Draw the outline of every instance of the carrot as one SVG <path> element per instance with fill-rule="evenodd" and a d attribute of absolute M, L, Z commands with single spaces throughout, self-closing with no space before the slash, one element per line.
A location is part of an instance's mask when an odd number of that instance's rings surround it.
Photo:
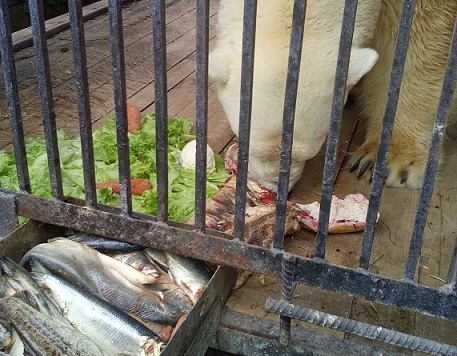
<path fill-rule="evenodd" d="M 128 127 L 128 131 L 129 133 L 133 133 L 141 129 L 141 114 L 139 108 L 134 105 L 135 104 L 127 103 L 127 111 Z"/>
<path fill-rule="evenodd" d="M 143 192 L 148 190 L 152 188 L 151 182 L 147 179 L 142 178 L 138 178 L 136 179 L 131 179 L 131 193 L 134 195 L 142 195 Z M 119 194 L 120 192 L 120 182 L 118 181 L 109 181 L 105 182 L 99 183 L 96 186 L 97 189 L 102 188 L 106 188 L 111 187 L 113 193 Z"/>

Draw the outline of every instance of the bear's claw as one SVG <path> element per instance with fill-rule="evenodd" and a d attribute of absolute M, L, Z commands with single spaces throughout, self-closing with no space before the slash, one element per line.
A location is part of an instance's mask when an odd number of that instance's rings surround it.
<path fill-rule="evenodd" d="M 422 184 L 427 156 L 427 149 L 422 150 L 409 146 L 404 143 L 396 143 L 392 142 L 388 156 L 388 160 L 385 173 L 385 185 L 393 187 L 405 187 L 415 189 L 420 188 Z M 372 178 L 372 173 L 377 151 L 377 144 L 373 143 L 364 143 L 352 156 L 349 162 L 349 171 L 356 173 L 358 179 L 367 178 L 371 184 Z"/>

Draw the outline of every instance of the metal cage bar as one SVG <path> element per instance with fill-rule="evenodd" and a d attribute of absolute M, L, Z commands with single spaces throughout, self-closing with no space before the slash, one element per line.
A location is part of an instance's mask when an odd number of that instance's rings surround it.
<path fill-rule="evenodd" d="M 90 105 L 90 99 L 88 79 L 86 51 L 82 10 L 82 0 L 69 0 L 68 3 L 69 8 L 70 26 L 72 41 L 73 54 L 75 69 L 75 77 L 79 115 L 82 161 L 83 161 L 84 186 L 86 203 L 88 206 L 95 207 L 97 203 L 94 156 L 92 132 L 92 125 Z"/>
<path fill-rule="evenodd" d="M 390 83 L 387 98 L 386 108 L 382 126 L 380 141 L 375 164 L 373 170 L 371 192 L 366 220 L 366 227 L 364 231 L 361 253 L 359 264 L 360 268 L 367 269 L 369 264 L 374 236 L 374 232 L 378 214 L 381 196 L 385 178 L 384 174 L 386 166 L 388 151 L 391 139 L 399 95 L 408 45 L 409 41 L 409 36 L 414 12 L 415 0 L 404 0 L 396 42 L 393 65 L 390 77 Z"/>
<path fill-rule="evenodd" d="M 116 127 L 118 150 L 119 176 L 120 186 L 120 201 L 122 214 L 130 214 L 132 210 L 131 183 L 130 180 L 130 161 L 127 116 L 125 67 L 123 29 L 122 22 L 122 6 L 120 0 L 109 0 L 109 16 L 112 51 L 113 79 L 115 103 L 116 121 Z"/>
<path fill-rule="evenodd" d="M 282 268 L 281 275 L 282 283 L 281 300 L 288 302 L 292 302 L 292 297 L 294 284 L 294 280 L 296 265 L 296 256 L 288 253 L 284 253 L 282 261 Z M 279 340 L 282 345 L 289 345 L 291 340 L 291 317 L 280 315 L 280 327 Z"/>
<path fill-rule="evenodd" d="M 0 55 L 3 71 L 5 84 L 5 88 L 8 106 L 13 145 L 16 159 L 16 166 L 19 188 L 21 190 L 31 192 L 29 172 L 28 169 L 24 134 L 18 88 L 18 84 L 14 59 L 14 53 L 13 49 L 7 2 L 3 1 L 0 4 Z"/>
<path fill-rule="evenodd" d="M 153 35 L 155 90 L 156 128 L 156 166 L 157 180 L 158 206 L 157 217 L 159 221 L 168 221 L 168 168 L 168 118 L 167 109 L 168 105 L 167 96 L 167 67 L 166 44 L 166 31 L 165 4 L 165 0 L 152 0 Z"/>
<path fill-rule="evenodd" d="M 195 226 L 199 231 L 204 232 L 206 224 L 206 180 L 207 158 L 207 143 L 208 121 L 208 63 L 209 41 L 209 0 L 197 0 L 197 23 L 196 28 L 197 36 L 196 81 L 197 79 L 196 90 L 196 169 L 195 194 Z"/>
<path fill-rule="evenodd" d="M 120 209 L 96 205 L 96 197 L 91 136 L 91 125 L 83 28 L 80 11 L 81 0 L 70 0 L 74 57 L 79 105 L 81 139 L 86 162 L 84 167 L 87 209 L 81 201 L 63 200 L 63 195 L 46 44 L 43 32 L 43 15 L 37 0 L 30 0 L 34 23 L 39 85 L 44 89 L 41 96 L 53 194 L 57 199 L 45 199 L 29 194 L 26 176 L 20 192 L 10 192 L 0 188 L 0 203 L 21 215 L 44 222 L 156 248 L 170 250 L 209 262 L 271 275 L 282 279 L 282 300 L 273 305 L 268 304 L 267 309 L 281 314 L 280 339 L 284 345 L 290 342 L 290 320 L 308 313 L 303 319 L 312 319 L 313 310 L 302 308 L 298 310 L 290 302 L 294 283 L 306 284 L 332 291 L 363 297 L 373 301 L 457 321 L 456 289 L 457 267 L 456 248 L 449 270 L 446 288 L 434 289 L 415 284 L 408 280 L 397 280 L 376 275 L 367 271 L 371 251 L 376 217 L 379 206 L 387 154 L 396 109 L 414 4 L 414 0 L 405 0 L 396 47 L 396 58 L 392 73 L 381 142 L 373 175 L 373 184 L 359 270 L 329 264 L 324 261 L 328 220 L 338 139 L 356 5 L 356 0 L 346 0 L 332 108 L 331 127 L 327 149 L 323 187 L 322 210 L 318 235 L 317 259 L 310 259 L 283 252 L 284 217 L 286 205 L 296 90 L 304 23 L 298 20 L 305 17 L 306 0 L 296 0 L 294 9 L 287 91 L 284 107 L 284 132 L 281 157 L 274 248 L 270 249 L 247 244 L 243 242 L 244 231 L 254 64 L 254 53 L 257 1 L 245 1 L 243 43 L 242 84 L 240 91 L 240 128 L 236 201 L 235 239 L 205 229 L 205 197 L 206 159 L 197 159 L 196 222 L 196 231 L 182 224 L 168 224 L 167 121 L 167 69 L 164 0 L 152 0 L 157 128 L 157 167 L 159 202 L 158 223 L 153 217 L 132 213 L 126 104 L 125 66 L 123 52 L 122 13 L 119 0 L 110 0 L 110 18 L 118 141 L 119 169 L 123 199 Z M 208 109 L 208 50 L 209 0 L 197 0 L 197 157 L 206 156 Z M 420 350 L 454 352 L 456 348 L 443 350 L 446 345 L 429 344 L 426 340 L 388 330 L 383 334 L 375 327 L 321 312 L 316 323 L 321 325 L 336 317 L 337 328 L 377 339 Z M 17 83 L 5 9 L 3 1 L 0 5 L 0 47 L 4 72 L 13 84 L 13 93 L 8 95 L 10 115 L 18 136 L 23 136 L 19 100 L 11 112 L 11 101 L 18 98 Z M 446 115 L 446 107 L 455 85 L 456 67 L 456 36 L 454 36 L 450 63 L 443 90 L 431 152 L 433 157 L 441 142 Z M 423 207 L 428 205 L 431 192 L 424 189 L 416 220 L 423 215 Z M 426 185 L 433 182 L 437 161 L 430 161 L 426 175 Z M 419 246 L 410 253 L 410 270 L 414 271 Z M 19 137 L 14 150 L 25 153 L 24 140 Z M 412 244 L 422 239 L 419 225 L 412 238 Z"/>
<path fill-rule="evenodd" d="M 434 126 L 424 178 L 413 230 L 411 239 L 409 252 L 405 270 L 405 278 L 411 280 L 414 278 L 416 268 L 422 245 L 428 210 L 433 192 L 433 188 L 439 163 L 439 157 L 444 137 L 444 133 L 455 89 L 457 74 L 457 18 L 456 18 L 452 40 L 440 99 Z"/>
<path fill-rule="evenodd" d="M 175 226 L 158 223 L 147 216 L 122 216 L 115 210 L 105 211 L 97 209 L 89 209 L 70 203 L 46 199 L 17 192 L 16 197 L 17 211 L 19 215 L 52 224 L 145 246 L 168 250 L 215 264 L 219 264 L 270 275 L 281 278 L 281 264 L 282 254 L 276 250 L 268 249 L 231 240 L 230 236 L 205 234 L 189 230 L 188 226 Z M 387 278 L 364 271 L 360 271 L 349 268 L 312 260 L 301 256 L 296 256 L 295 282 L 314 286 L 328 290 L 363 297 L 369 300 L 444 318 L 450 320 L 457 321 L 457 311 L 456 296 L 450 291 L 442 291 L 403 281 Z"/>
<path fill-rule="evenodd" d="M 59 149 L 56 128 L 55 114 L 53 100 L 52 87 L 50 73 L 49 59 L 46 38 L 44 23 L 44 17 L 42 0 L 29 0 L 29 8 L 32 27 L 36 66 L 37 77 L 41 102 L 45 137 L 47 150 L 50 181 L 52 195 L 56 198 L 63 199 L 63 191 L 62 178 Z"/>
<path fill-rule="evenodd" d="M 334 179 L 334 174 L 337 156 L 343 109 L 344 105 L 348 72 L 357 7 L 358 0 L 346 0 L 345 3 L 337 63 L 331 112 L 330 129 L 327 138 L 327 144 L 322 186 L 322 191 L 319 214 L 316 251 L 315 256 L 318 258 L 325 258 L 325 246 L 328 233 L 328 228 L 333 191 Z"/>
<path fill-rule="evenodd" d="M 235 228 L 234 233 L 234 238 L 239 241 L 243 240 L 244 232 L 246 204 L 246 191 L 248 172 L 250 129 L 252 106 L 252 97 L 254 64 L 255 36 L 257 9 L 257 0 L 245 1 L 244 8 L 243 35 L 242 60 L 240 98 L 239 133 L 238 138 L 239 142 L 238 155 L 238 161 L 236 183 L 235 209 L 234 224 Z"/>
<path fill-rule="evenodd" d="M 370 339 L 384 342 L 393 345 L 420 351 L 436 355 L 457 355 L 457 347 L 440 343 L 420 337 L 415 336 L 358 321 L 345 318 L 304 307 L 299 307 L 285 301 L 277 301 L 268 297 L 265 308 L 268 312 L 275 313 L 291 318 L 300 320 L 325 327 L 350 333 Z"/>
<path fill-rule="evenodd" d="M 275 227 L 273 247 L 279 249 L 283 249 L 286 219 L 287 200 L 289 189 L 289 181 L 293 139 L 295 112 L 297 97 L 302 48 L 303 48 L 303 39 L 307 0 L 297 0 L 294 4 L 288 66 L 283 117 L 283 127 L 279 173 L 278 192 L 276 202 Z"/>

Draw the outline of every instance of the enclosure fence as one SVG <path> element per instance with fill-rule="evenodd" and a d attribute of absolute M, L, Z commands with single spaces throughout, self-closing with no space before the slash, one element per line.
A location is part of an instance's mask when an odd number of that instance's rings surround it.
<path fill-rule="evenodd" d="M 292 303 L 292 288 L 295 283 L 301 283 L 457 322 L 457 253 L 455 249 L 446 282 L 439 290 L 418 284 L 414 280 L 422 245 L 427 213 L 432 195 L 446 123 L 457 77 L 457 25 L 454 31 L 425 173 L 403 278 L 393 280 L 368 271 L 373 244 L 376 221 L 383 189 L 389 143 L 391 138 L 414 8 L 414 0 L 404 0 L 395 50 L 395 55 L 378 153 L 373 172 L 367 219 L 358 268 L 354 269 L 331 264 L 326 261 L 326 248 L 335 170 L 357 0 L 346 0 L 331 112 L 331 123 L 327 143 L 315 257 L 309 258 L 284 252 L 285 223 L 295 112 L 307 0 L 296 0 L 294 5 L 284 112 L 279 184 L 276 203 L 274 242 L 271 249 L 247 244 L 244 240 L 252 94 L 257 0 L 245 0 L 244 19 L 239 144 L 235 210 L 235 228 L 233 237 L 205 228 L 208 104 L 209 0 L 197 0 L 196 121 L 197 153 L 195 207 L 195 225 L 179 224 L 168 219 L 167 126 L 167 62 L 164 0 L 151 0 L 155 75 L 155 108 L 156 116 L 158 213 L 155 217 L 132 211 L 123 29 L 122 9 L 120 0 L 109 0 L 109 19 L 112 48 L 112 59 L 120 185 L 120 209 L 97 204 L 90 101 L 81 0 L 68 0 L 84 171 L 85 200 L 64 196 L 43 12 L 41 0 L 29 0 L 37 76 L 47 150 L 52 198 L 44 199 L 32 193 L 29 174 L 12 38 L 6 1 L 0 1 L 0 52 L 19 187 L 18 192 L 0 188 L 0 233 L 5 236 L 17 226 L 17 216 L 24 216 L 34 220 L 151 247 L 168 250 L 208 262 L 278 277 L 282 280 L 282 293 L 267 300 L 265 311 L 280 315 L 280 342 L 284 345 L 291 343 L 291 320 L 297 319 L 415 350 L 442 355 L 457 355 L 457 347 L 298 306 Z"/>

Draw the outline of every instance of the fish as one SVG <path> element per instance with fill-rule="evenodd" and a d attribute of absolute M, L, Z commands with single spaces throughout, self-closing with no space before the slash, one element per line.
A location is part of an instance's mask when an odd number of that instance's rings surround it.
<path fill-rule="evenodd" d="M 9 350 L 12 345 L 12 328 L 11 326 L 6 319 L 0 317 L 0 351 L 5 351 Z"/>
<path fill-rule="evenodd" d="M 109 355 L 149 355 L 154 356 L 159 354 L 163 343 L 157 335 L 126 313 L 103 300 L 74 286 L 62 279 L 53 275 L 37 261 L 32 261 L 31 266 L 32 270 L 31 275 L 40 287 L 48 289 L 58 307 L 75 328 L 85 335 L 91 338 L 104 354 Z"/>
<path fill-rule="evenodd" d="M 68 327 L 31 307 L 20 299 L 15 297 L 4 297 L 0 299 L 0 309 L 10 322 L 24 343 L 28 345 L 33 354 L 42 355 L 95 356 L 103 356 L 103 354 L 97 346 L 89 338 L 73 328 Z"/>
<path fill-rule="evenodd" d="M 167 258 L 164 252 L 165 251 L 155 249 L 153 248 L 144 248 L 143 252 L 148 258 L 159 266 L 163 271 L 168 272 L 169 269 L 168 264 Z"/>
<path fill-rule="evenodd" d="M 0 270 L 1 274 L 0 283 L 3 286 L 0 289 L 0 296 L 15 296 L 22 299 L 25 302 L 39 311 L 69 326 L 71 325 L 68 322 L 61 314 L 54 305 L 39 288 L 30 276 L 27 270 L 6 256 L 0 256 Z"/>
<path fill-rule="evenodd" d="M 38 261 L 47 269 L 59 277 L 90 293 L 94 294 L 100 298 L 127 312 L 132 313 L 148 321 L 159 323 L 174 325 L 184 313 L 184 311 L 174 312 L 167 307 L 159 295 L 145 286 L 156 281 L 155 277 L 146 275 L 125 264 L 82 244 L 66 239 L 59 239 L 51 242 L 40 244 L 34 247 L 25 254 L 21 262 L 24 267 L 28 266 L 32 260 Z"/>
<path fill-rule="evenodd" d="M 23 341 L 20 338 L 17 332 L 14 328 L 12 328 L 11 339 L 11 344 L 9 350 L 7 350 L 8 354 L 14 356 L 33 355 L 33 353 L 28 346 L 24 345 Z"/>
<path fill-rule="evenodd" d="M 149 289 L 157 291 L 160 295 L 166 305 L 171 309 L 176 311 L 180 310 L 184 310 L 186 314 L 192 309 L 193 304 L 185 291 L 180 286 L 179 287 L 169 275 L 169 270 L 167 257 L 164 251 L 151 248 L 146 248 L 143 252 L 152 263 L 156 263 L 163 272 L 168 271 L 168 274 L 161 275 L 155 284 L 148 285 Z"/>
<path fill-rule="evenodd" d="M 126 313 L 130 316 L 135 319 L 142 324 L 159 336 L 160 340 L 161 340 L 165 343 L 166 343 L 170 340 L 174 327 L 170 325 L 154 323 L 141 318 L 136 315 L 131 313 Z"/>
<path fill-rule="evenodd" d="M 161 276 L 164 273 L 158 265 L 144 254 L 143 251 L 135 251 L 131 252 L 117 254 L 111 254 L 110 257 L 127 264 L 131 266 L 137 270 L 147 275 L 151 275 L 157 278 Z"/>
<path fill-rule="evenodd" d="M 81 243 L 85 245 L 93 248 L 103 253 L 124 253 L 142 250 L 144 246 L 137 245 L 122 241 L 107 238 L 97 235 L 81 232 L 65 237 L 73 241 Z M 53 241 L 53 239 L 50 239 L 49 242 Z"/>
<path fill-rule="evenodd" d="M 164 303 L 172 313 L 177 314 L 188 314 L 192 309 L 193 303 L 185 291 L 181 289 L 178 285 L 174 284 L 166 284 L 156 283 L 147 287 L 154 292 L 162 299 Z"/>
<path fill-rule="evenodd" d="M 167 251 L 165 253 L 168 263 L 170 276 L 175 282 L 178 285 L 185 291 L 194 303 L 199 299 L 203 292 L 211 277 L 211 274 L 205 264 L 201 261 L 184 257 Z"/>

